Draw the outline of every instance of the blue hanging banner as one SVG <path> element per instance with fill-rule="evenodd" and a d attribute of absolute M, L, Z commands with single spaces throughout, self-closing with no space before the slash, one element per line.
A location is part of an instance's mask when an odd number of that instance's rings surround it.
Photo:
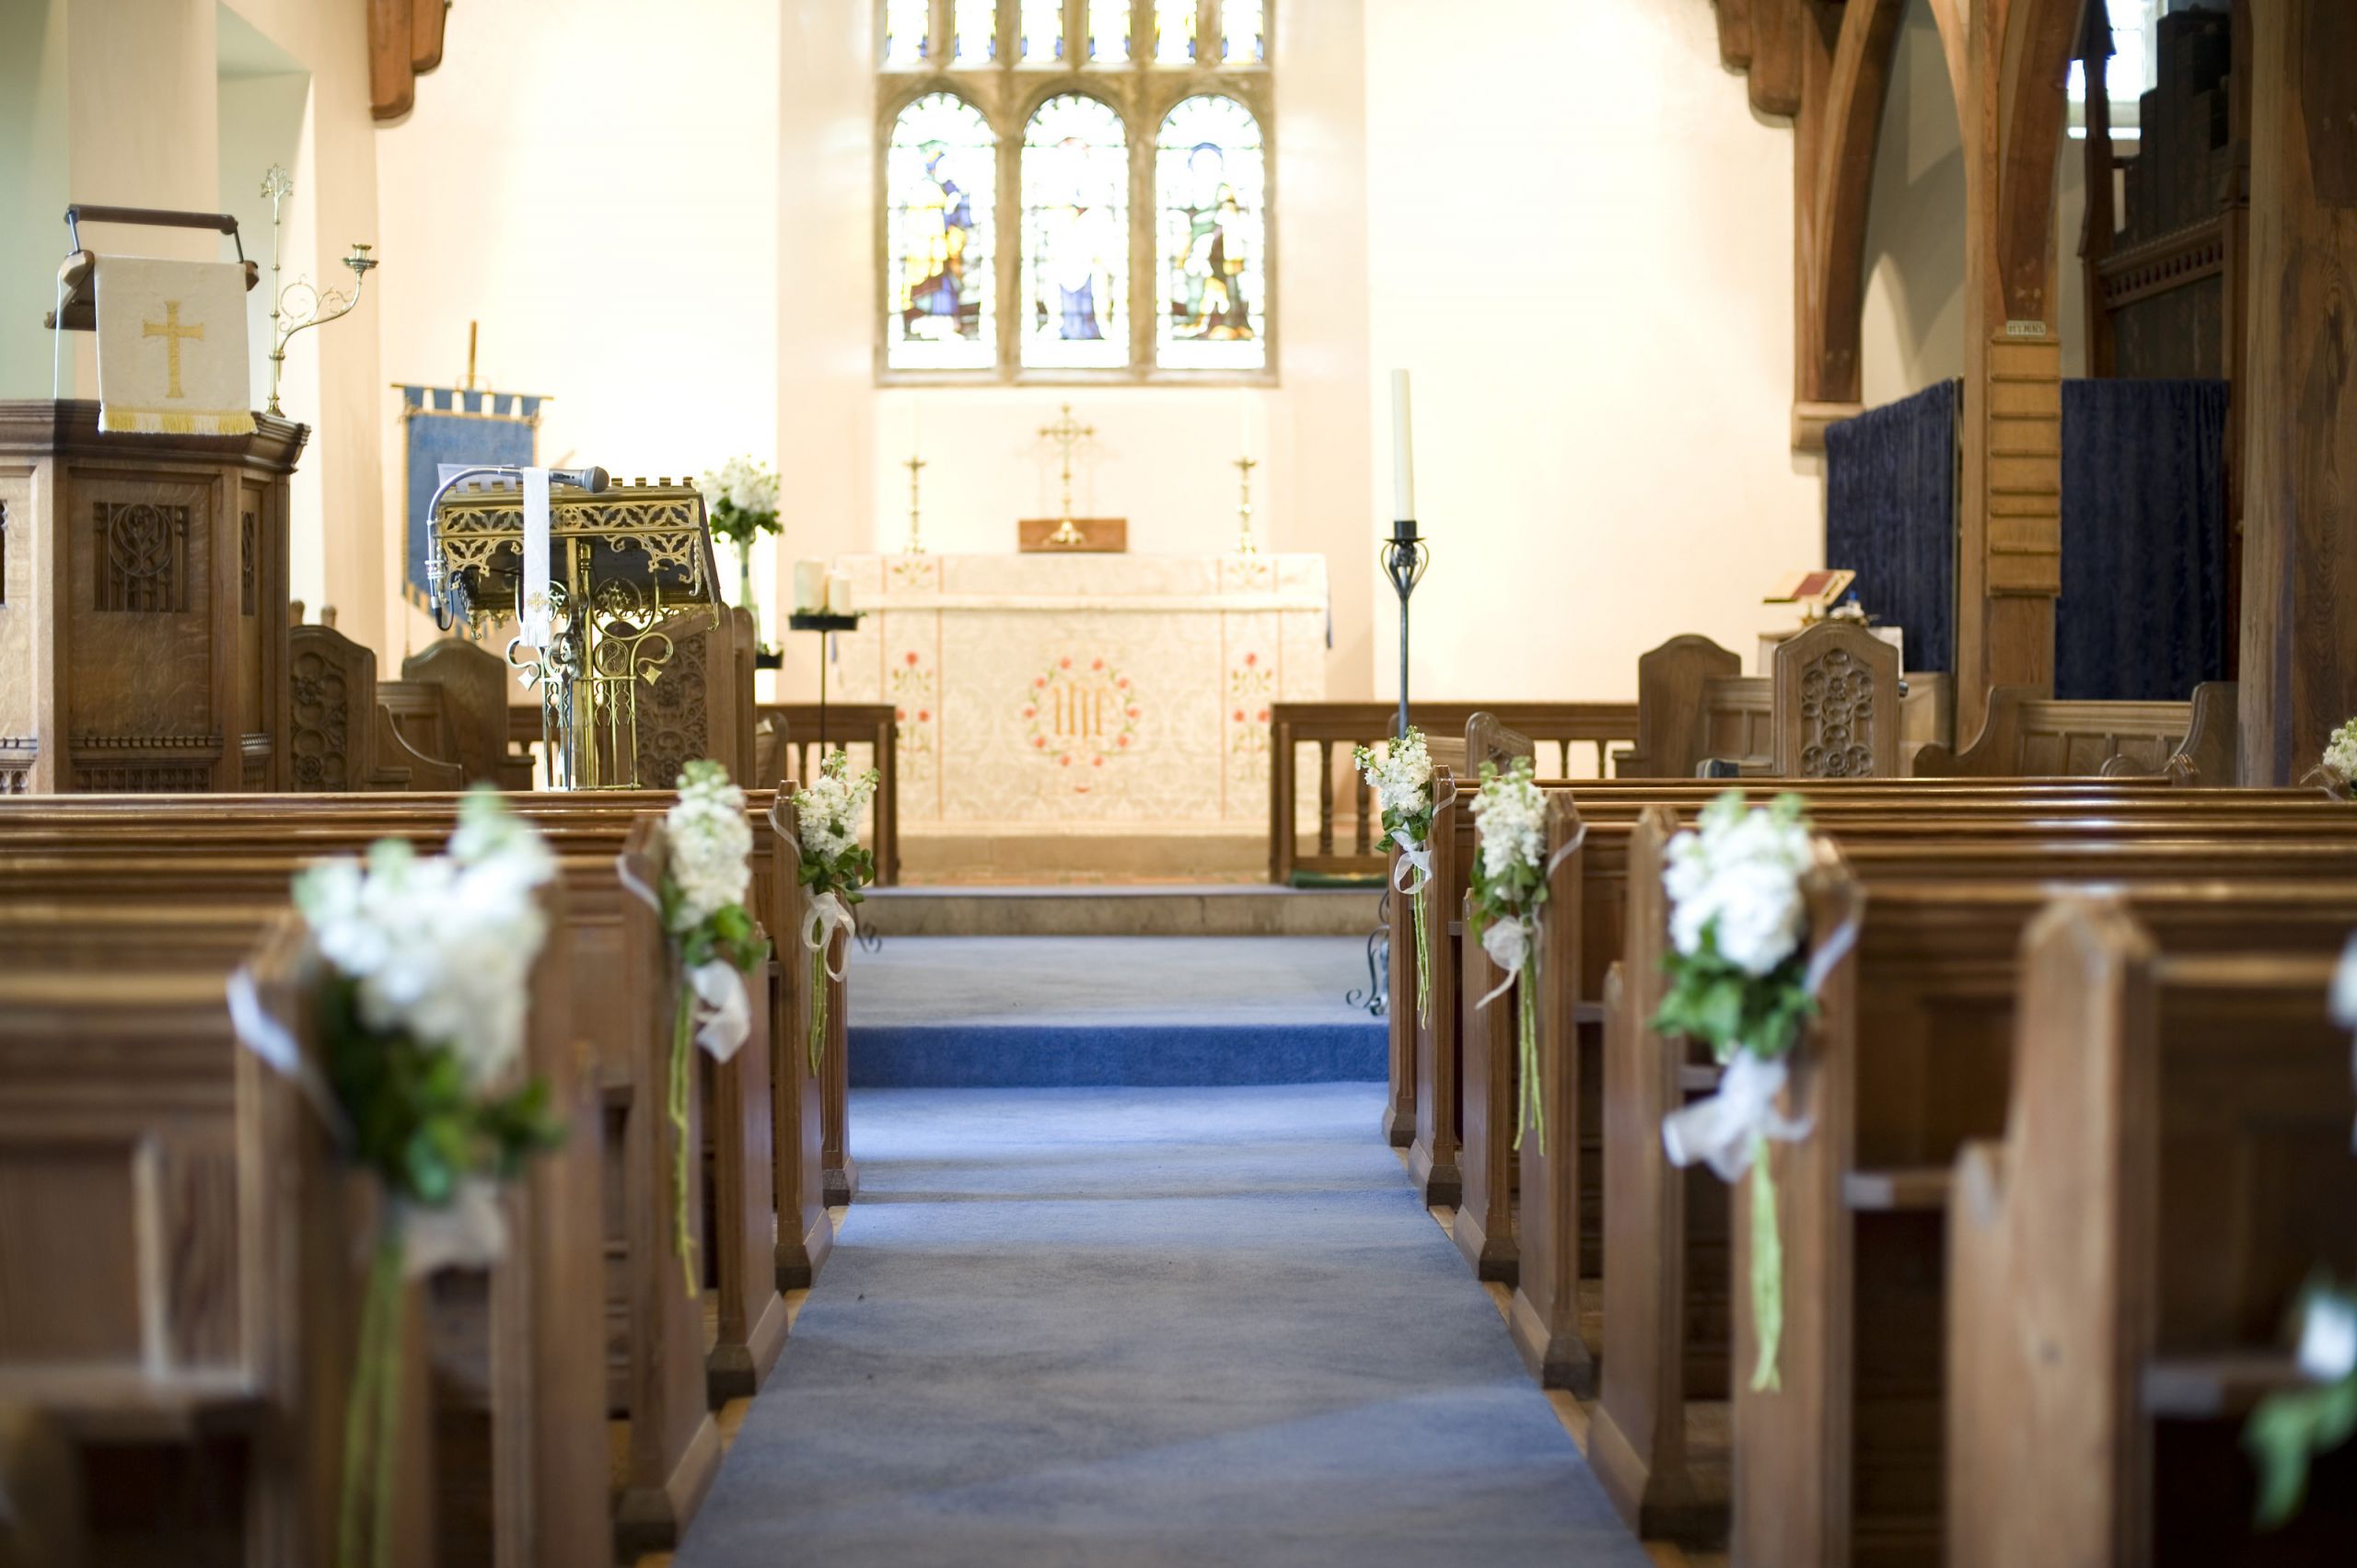
<path fill-rule="evenodd" d="M 460 389 L 401 385 L 406 530 L 404 594 L 414 605 L 426 609 L 425 552 L 428 507 L 443 466 L 491 464 L 524 467 L 536 464 L 538 423 L 546 397 Z"/>

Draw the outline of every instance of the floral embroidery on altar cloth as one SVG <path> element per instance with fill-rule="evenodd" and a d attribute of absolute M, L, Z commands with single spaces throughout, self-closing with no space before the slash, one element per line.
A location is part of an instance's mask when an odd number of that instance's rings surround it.
<path fill-rule="evenodd" d="M 1095 775 L 1108 761 L 1139 749 L 1144 709 L 1130 678 L 1100 656 L 1061 656 L 1046 671 L 1035 676 L 1019 707 L 1025 747 L 1071 773 L 1071 789 L 1086 795 L 1094 787 Z"/>

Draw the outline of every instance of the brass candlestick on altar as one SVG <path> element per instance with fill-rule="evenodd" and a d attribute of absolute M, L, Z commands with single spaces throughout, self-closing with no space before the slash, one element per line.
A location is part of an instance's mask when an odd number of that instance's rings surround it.
<path fill-rule="evenodd" d="M 1086 537 L 1076 528 L 1073 514 L 1072 490 L 1074 448 L 1079 441 L 1095 437 L 1094 427 L 1078 424 L 1074 419 L 1071 405 L 1065 402 L 1056 424 L 1040 428 L 1039 435 L 1044 438 L 1056 440 L 1062 446 L 1062 499 L 1061 520 L 1058 528 L 1047 536 L 1046 542 L 1055 546 L 1076 547 L 1086 543 Z"/>
<path fill-rule="evenodd" d="M 920 514 L 920 476 L 922 469 L 927 465 L 926 460 L 913 453 L 902 465 L 910 470 L 909 536 L 902 553 L 910 555 L 921 555 L 926 552 L 921 538 Z"/>
<path fill-rule="evenodd" d="M 1239 470 L 1241 488 L 1239 509 L 1239 532 L 1236 553 L 1240 557 L 1249 558 L 1259 555 L 1251 524 L 1250 471 L 1260 464 L 1248 454 L 1233 461 Z"/>
<path fill-rule="evenodd" d="M 357 306 L 367 273 L 380 263 L 371 256 L 372 246 L 354 242 L 343 262 L 355 274 L 353 289 L 321 291 L 304 278 L 280 287 L 280 233 L 284 200 L 293 192 L 293 180 L 282 165 L 273 165 L 266 173 L 260 192 L 273 203 L 273 240 L 272 350 L 268 357 L 271 367 L 267 413 L 282 414 L 279 393 L 287 343 L 300 331 L 342 318 Z"/>

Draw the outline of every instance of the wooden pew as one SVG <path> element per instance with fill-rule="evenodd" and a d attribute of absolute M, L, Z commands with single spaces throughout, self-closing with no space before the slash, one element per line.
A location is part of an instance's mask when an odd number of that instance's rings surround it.
<path fill-rule="evenodd" d="M 634 1334 L 627 1309 L 611 1321 L 613 1404 L 678 1442 L 666 1458 L 648 1458 L 636 1444 L 621 1531 L 626 1550 L 638 1551 L 685 1523 L 673 1511 L 699 1500 L 717 1458 L 716 1434 L 707 1438 L 703 1406 L 768 1372 L 784 1323 L 775 1281 L 807 1282 L 830 1239 L 810 1145 L 795 1146 L 789 1165 L 765 1131 L 772 1118 L 799 1128 L 806 1111 L 778 1103 L 784 1092 L 799 1096 L 807 1074 L 775 1073 L 764 1090 L 755 1077 L 788 1050 L 800 1062 L 801 1039 L 770 1031 L 767 1050 L 745 1050 L 715 1081 L 740 1085 L 728 1114 L 714 1118 L 718 1173 L 741 1192 L 742 1208 L 715 1203 L 739 1219 L 709 1254 L 722 1296 L 721 1336 L 702 1370 L 674 1351 L 657 1365 L 651 1347 L 694 1341 L 696 1305 L 685 1296 L 675 1255 L 636 1245 L 619 1253 L 624 1279 L 652 1275 L 669 1287 L 656 1306 L 687 1318 L 689 1331 Z M 387 797 L 111 803 L 75 796 L 60 830 L 55 801 L 42 802 L 47 827 L 31 811 L 0 810 L 0 889 L 62 874 L 122 876 L 164 897 L 243 879 L 254 891 L 282 896 L 292 864 L 317 854 L 354 850 L 389 831 L 439 845 L 455 815 L 455 798 Z M 627 904 L 612 868 L 633 811 L 668 803 L 667 792 L 518 797 L 515 804 L 551 837 L 575 896 L 576 969 L 586 977 L 582 1012 L 598 1043 L 620 1186 L 610 1219 L 618 1225 L 639 1210 L 654 1160 L 668 1057 L 669 1013 L 656 1014 L 643 989 L 660 955 L 638 960 L 624 935 Z M 792 863 L 763 817 L 757 829 L 756 899 L 766 923 L 784 918 L 776 898 L 793 891 Z M 797 1221 L 771 1227 L 772 1180 L 786 1175 L 797 1182 L 784 1210 Z M 92 844 L 110 829 L 119 860 L 101 862 Z M 230 850 L 282 858 L 253 863 L 221 857 Z M 152 842 L 163 813 L 169 843 Z"/>
<path fill-rule="evenodd" d="M 128 1437 L 203 1436 L 216 1424 L 197 1407 L 168 1416 L 175 1387 L 211 1373 L 221 1395 L 286 1411 L 295 1446 L 284 1447 L 270 1419 L 250 1427 L 257 1484 L 309 1487 L 308 1515 L 292 1522 L 265 1505 L 245 1560 L 294 1564 L 327 1561 L 332 1504 L 354 1324 L 353 1231 L 367 1218 L 356 1182 L 331 1166 L 319 1119 L 275 1073 L 230 1040 L 226 977 L 262 940 L 257 990 L 284 1029 L 308 1040 L 314 1013 L 307 938 L 280 900 L 154 906 L 114 887 L 92 886 L 54 903 L 12 898 L 0 910 L 0 993 L 23 1004 L 36 988 L 47 1000 L 20 1007 L 0 1002 L 0 1053 L 39 1042 L 47 1016 L 66 1026 L 80 1051 L 111 1037 L 118 1050 L 86 1058 L 85 1078 L 116 1074 L 98 1094 L 60 1086 L 84 1118 L 136 1117 L 164 1068 L 166 1121 L 133 1145 L 130 1231 L 162 1228 L 170 1243 L 165 1275 L 143 1250 L 120 1272 L 87 1268 L 70 1277 L 87 1292 L 134 1280 L 159 1303 L 146 1316 L 168 1331 L 127 1375 L 99 1366 L 6 1367 L 0 1380 L 19 1391 L 47 1381 L 72 1389 L 60 1402 L 96 1449 Z M 595 1309 L 597 1121 L 575 1064 L 563 947 L 552 944 L 534 971 L 527 1063 L 549 1078 L 553 1102 L 575 1124 L 566 1146 L 540 1159 L 505 1199 L 512 1252 L 489 1276 L 450 1270 L 425 1283 L 428 1310 L 413 1327 L 401 1515 L 404 1562 L 586 1563 L 609 1561 L 599 1506 L 606 1468 L 602 1411 L 593 1381 L 601 1353 Z M 66 1145 L 77 1201 L 65 1218 L 79 1249 L 110 1234 L 105 1138 Z M 59 1154 L 57 1121 L 25 1103 L 29 1127 L 0 1117 L 19 1176 Z M 239 1107 L 229 1186 L 205 1172 L 221 1143 L 190 1110 L 207 1102 Z M 142 998 L 184 992 L 199 1003 L 191 1018 L 124 1011 L 126 964 Z M 228 1339 L 257 1348 L 258 1376 L 170 1364 L 218 1354 Z M 0 1237 L 10 1279 L 50 1259 L 40 1236 Z M 224 1329 L 168 1328 L 182 1314 L 212 1315 Z M 104 1560 L 132 1562 L 141 1548 L 114 1539 Z M 244 1144 L 247 1137 L 292 1139 L 281 1154 Z M 183 1561 L 192 1543 L 179 1538 L 157 1561 Z M 82 1301 L 77 1316 L 108 1317 L 100 1298 Z M 232 1264 L 226 1278 L 200 1267 L 208 1259 Z M 95 1413 L 82 1407 L 93 1387 L 104 1402 Z M 20 1332 L 36 1315 L 5 1314 Z"/>
<path fill-rule="evenodd" d="M 505 661 L 488 648 L 459 637 L 444 637 L 401 661 L 402 683 L 437 689 L 455 748 L 452 756 L 469 782 L 490 781 L 505 790 L 522 791 L 532 789 L 534 762 L 528 751 L 515 749 L 508 736 L 508 705 L 514 680 Z"/>
<path fill-rule="evenodd" d="M 1504 768 L 1515 757 L 1532 755 L 1532 743 L 1489 715 L 1477 714 L 1468 722 L 1462 765 L 1451 766 L 1446 749 L 1434 760 L 1435 810 L 1430 840 L 1433 881 L 1431 985 L 1433 997 L 1428 1017 L 1417 1018 L 1413 1006 L 1394 1011 L 1415 1033 L 1414 1134 L 1409 1153 L 1411 1173 L 1428 1206 L 1457 1207 L 1462 1191 L 1457 1155 L 1462 1128 L 1457 1040 L 1465 1011 L 1458 977 L 1459 956 L 1467 928 L 1464 912 L 1470 868 L 1471 804 L 1484 761 Z"/>
<path fill-rule="evenodd" d="M 1283 887 L 1302 877 L 1365 877 L 1387 872 L 1388 847 L 1382 842 L 1379 807 L 1350 761 L 1358 746 L 1375 747 L 1393 735 L 1398 723 L 1398 705 L 1363 700 L 1275 703 L 1270 709 L 1270 881 Z M 1637 737 L 1637 705 L 1630 703 L 1413 703 L 1411 721 L 1430 738 L 1460 736 L 1475 714 L 1487 713 L 1512 730 L 1531 738 L 1542 767 L 1551 754 L 1561 774 L 1571 775 L 1575 756 L 1585 759 L 1592 747 L 1595 777 L 1610 776 L 1612 749 Z M 1301 794 L 1301 751 L 1315 746 L 1318 820 L 1312 853 L 1303 854 L 1297 816 Z M 1349 847 L 1338 849 L 1335 790 L 1340 776 L 1351 779 L 1353 815 Z"/>
<path fill-rule="evenodd" d="M 2357 1160 L 2351 1160 L 2348 1033 L 2326 1016 L 2332 960 L 2275 949 L 2209 958 L 2170 957 L 2119 902 L 2072 900 L 2049 908 L 2025 935 L 2013 1096 L 2003 1141 L 1968 1143 L 1958 1159 L 1948 1230 L 1946 1556 L 1958 1568 L 1990 1568 L 2029 1562 L 2284 1563 L 2357 1561 L 2357 1516 L 2347 1505 L 2351 1455 L 2322 1470 L 2315 1507 L 2287 1531 L 2255 1533 L 2253 1475 L 2235 1441 L 2253 1392 L 2290 1382 L 2279 1325 L 2311 1269 L 2357 1270 Z"/>
<path fill-rule="evenodd" d="M 466 782 L 461 770 L 446 756 L 418 749 L 413 738 L 435 727 L 416 712 L 417 701 L 404 700 L 401 704 L 411 726 L 407 732 L 378 696 L 375 654 L 328 625 L 297 625 L 288 629 L 291 689 L 289 744 L 289 786 L 297 791 L 457 789 Z"/>
<path fill-rule="evenodd" d="M 881 777 L 872 807 L 871 842 L 877 886 L 898 886 L 900 876 L 897 736 L 900 714 L 893 703 L 832 703 L 826 706 L 823 735 L 819 703 L 763 703 L 757 710 L 762 751 L 757 754 L 753 777 L 762 780 L 813 778 L 825 753 L 840 749 L 848 751 L 854 767 L 875 767 Z"/>
<path fill-rule="evenodd" d="M 1916 754 L 1916 775 L 1966 777 L 2086 775 L 2133 773 L 2169 774 L 2209 786 L 2232 785 L 2236 706 L 2233 682 L 2215 682 L 2198 687 L 2189 702 L 2114 702 L 2059 701 L 2043 697 L 2034 687 L 1994 687 L 1980 735 L 1961 751 L 1933 746 Z"/>
<path fill-rule="evenodd" d="M 1806 1050 L 1813 1135 L 1774 1150 L 1784 1265 L 1782 1388 L 1757 1394 L 1739 1377 L 1734 1394 L 1733 1551 L 1746 1562 L 1916 1562 L 1939 1551 L 1945 1217 L 1950 1167 L 1962 1142 L 2000 1130 L 2009 1088 L 2020 935 L 2055 888 L 2074 878 L 2068 839 L 2016 851 L 2022 881 L 1998 880 L 1996 857 L 1972 850 L 1946 858 L 1932 843 L 1888 877 L 1845 865 L 1811 893 L 1814 920 L 1852 902 L 1841 881 L 1863 877 L 1871 894 L 1856 947 L 1830 973 Z M 2154 842 L 2104 874 L 2170 955 L 2262 948 L 2281 953 L 2337 954 L 2357 919 L 2356 841 L 2346 836 L 2273 844 L 2223 840 L 2249 882 L 2212 878 L 2205 886 L 2176 874 L 2174 850 L 2212 854 L 2218 845 Z M 1735 1366 L 1751 1365 L 1750 1296 L 1735 1295 Z M 1733 1278 L 1746 1279 L 1747 1225 L 1734 1226 Z M 1949 879 L 1947 859 L 1975 862 Z"/>

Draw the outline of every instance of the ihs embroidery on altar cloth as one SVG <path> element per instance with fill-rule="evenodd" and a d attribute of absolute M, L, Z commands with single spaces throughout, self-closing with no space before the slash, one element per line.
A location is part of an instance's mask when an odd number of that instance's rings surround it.
<path fill-rule="evenodd" d="M 1103 658 L 1062 656 L 1035 678 L 1019 708 L 1027 748 L 1069 775 L 1074 793 L 1088 794 L 1108 762 L 1139 749 L 1143 707 L 1130 678 Z"/>

